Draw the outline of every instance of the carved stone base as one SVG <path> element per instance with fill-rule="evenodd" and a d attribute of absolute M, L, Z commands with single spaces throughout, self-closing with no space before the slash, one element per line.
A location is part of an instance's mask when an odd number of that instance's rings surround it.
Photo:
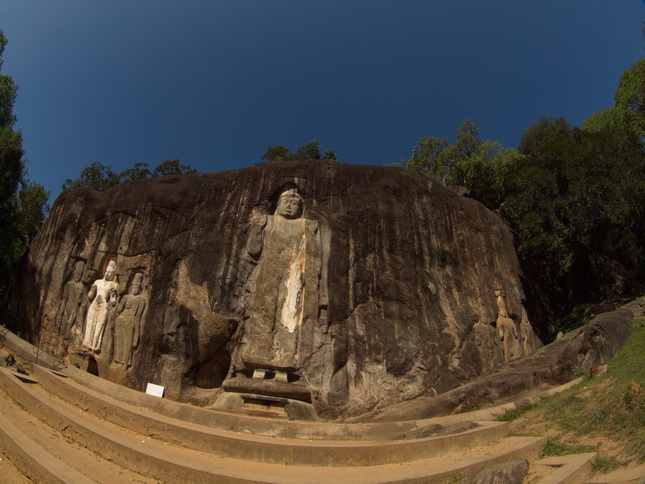
<path fill-rule="evenodd" d="M 268 418 L 283 418 L 293 420 L 314 420 L 318 418 L 313 405 L 302 401 L 286 398 L 245 393 L 241 393 L 225 392 L 219 396 L 213 406 L 214 409 L 222 410 L 237 413 Z"/>
<path fill-rule="evenodd" d="M 311 392 L 306 386 L 296 383 L 290 383 L 282 379 L 277 378 L 271 379 L 235 377 L 226 379 L 221 386 L 226 392 L 241 393 L 245 393 L 290 399 L 301 401 L 307 403 L 311 403 Z"/>

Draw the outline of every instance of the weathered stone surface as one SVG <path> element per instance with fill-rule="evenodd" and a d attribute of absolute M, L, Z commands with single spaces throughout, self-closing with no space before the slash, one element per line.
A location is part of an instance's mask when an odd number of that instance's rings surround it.
<path fill-rule="evenodd" d="M 529 462 L 525 459 L 517 459 L 512 461 L 499 464 L 485 469 L 475 476 L 467 479 L 463 484 L 521 484 L 528 473 L 529 467 Z"/>
<path fill-rule="evenodd" d="M 120 304 L 110 314 L 99 352 L 94 353 L 99 375 L 141 390 L 147 382 L 163 385 L 169 398 L 188 400 L 213 399 L 227 376 L 253 362 L 242 349 L 253 345 L 254 320 L 266 324 L 267 348 L 279 339 L 276 326 L 265 322 L 266 304 L 255 305 L 272 284 L 260 281 L 263 262 L 249 250 L 249 239 L 266 218 L 274 217 L 281 192 L 293 186 L 302 197 L 302 212 L 296 221 L 308 241 L 306 258 L 313 269 L 302 273 L 303 287 L 315 288 L 316 298 L 307 293 L 297 329 L 296 358 L 287 365 L 277 365 L 310 389 L 318 413 L 326 416 L 355 414 L 417 397 L 433 388 L 440 394 L 512 360 L 527 355 L 541 346 L 526 316 L 520 272 L 508 224 L 477 202 L 454 194 L 419 174 L 392 167 L 356 166 L 320 161 L 271 163 L 236 171 L 166 177 L 127 183 L 101 193 L 86 189 L 65 190 L 54 204 L 48 220 L 33 243 L 17 284 L 13 314 L 33 343 L 40 337 L 41 348 L 71 361 L 80 354 L 90 287 L 100 278 L 108 260 L 115 259 Z M 121 355 L 118 328 L 121 303 L 136 278 L 142 278 L 139 290 L 145 309 L 137 323 L 141 331 L 127 362 L 115 362 Z"/>
<path fill-rule="evenodd" d="M 355 421 L 389 421 L 412 420 L 463 412 L 500 402 L 517 396 L 546 384 L 557 385 L 571 381 L 579 371 L 587 371 L 593 367 L 606 362 L 623 347 L 633 329 L 632 317 L 641 315 L 645 297 L 619 310 L 600 314 L 586 325 L 568 334 L 521 360 L 512 362 L 495 372 L 478 378 L 459 387 L 430 399 L 424 396 L 356 417 Z"/>

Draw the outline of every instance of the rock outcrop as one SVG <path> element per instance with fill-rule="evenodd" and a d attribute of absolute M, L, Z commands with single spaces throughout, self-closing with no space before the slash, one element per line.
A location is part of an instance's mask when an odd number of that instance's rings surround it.
<path fill-rule="evenodd" d="M 529 357 L 509 363 L 491 374 L 484 375 L 434 398 L 430 398 L 423 396 L 382 409 L 367 413 L 353 419 L 355 421 L 390 421 L 415 420 L 444 415 L 467 412 L 477 408 L 486 408 L 494 404 L 519 398 L 538 388 L 562 384 L 573 380 L 578 373 L 588 371 L 600 365 L 605 365 L 626 343 L 633 330 L 633 319 L 643 317 L 645 309 L 645 295 L 616 310 L 599 314 L 585 325 L 569 333 L 550 344 L 541 348 Z"/>
<path fill-rule="evenodd" d="M 28 337 L 49 352 L 80 366 L 89 361 L 100 376 L 142 390 L 148 381 L 165 386 L 167 397 L 204 404 L 214 399 L 224 381 L 236 373 L 248 377 L 268 371 L 309 388 L 317 412 L 325 416 L 354 415 L 426 394 L 443 393 L 512 360 L 525 356 L 542 346 L 527 318 L 512 234 L 503 219 L 477 202 L 455 194 L 419 174 L 392 167 L 359 166 L 320 161 L 272 163 L 228 172 L 172 176 L 126 183 L 101 193 L 88 189 L 66 190 L 60 195 L 30 249 L 18 279 L 13 307 L 14 317 Z M 98 295 L 87 295 L 94 284 L 108 288 L 108 267 L 115 270 L 116 291 L 104 289 L 106 322 L 97 349 L 83 344 L 88 312 Z M 286 189 L 300 200 L 299 212 L 275 211 Z"/>

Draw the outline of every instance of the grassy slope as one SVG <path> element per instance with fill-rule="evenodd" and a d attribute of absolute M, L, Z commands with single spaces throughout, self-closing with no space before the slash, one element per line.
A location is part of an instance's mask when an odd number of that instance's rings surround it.
<path fill-rule="evenodd" d="M 533 406 L 514 411 L 501 417 L 505 420 L 517 420 L 516 432 L 526 434 L 547 434 L 550 438 L 544 453 L 550 455 L 595 451 L 599 453 L 596 470 L 602 472 L 624 465 L 633 465 L 645 462 L 645 317 L 634 320 L 634 331 L 624 348 L 611 360 L 606 375 L 593 379 L 589 378 L 579 385 L 563 393 L 543 400 Z"/>

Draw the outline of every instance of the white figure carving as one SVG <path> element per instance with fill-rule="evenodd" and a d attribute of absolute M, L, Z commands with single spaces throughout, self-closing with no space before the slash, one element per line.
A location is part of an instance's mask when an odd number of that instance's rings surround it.
<path fill-rule="evenodd" d="M 112 309 L 116 306 L 118 294 L 118 284 L 116 281 L 116 264 L 114 260 L 110 260 L 105 271 L 104 278 L 95 281 L 88 294 L 88 298 L 92 301 L 87 314 L 85 331 L 83 345 L 88 348 L 97 352 L 100 351 L 101 344 L 107 321 Z"/>
<path fill-rule="evenodd" d="M 146 307 L 146 297 L 141 294 L 142 286 L 143 274 L 137 273 L 134 277 L 130 290 L 131 293 L 126 295 L 122 298 L 117 311 L 118 315 L 115 324 L 116 333 L 115 354 L 115 362 L 123 364 L 126 368 L 132 366 L 132 357 L 133 351 L 138 346 L 140 334 L 140 326 Z"/>

